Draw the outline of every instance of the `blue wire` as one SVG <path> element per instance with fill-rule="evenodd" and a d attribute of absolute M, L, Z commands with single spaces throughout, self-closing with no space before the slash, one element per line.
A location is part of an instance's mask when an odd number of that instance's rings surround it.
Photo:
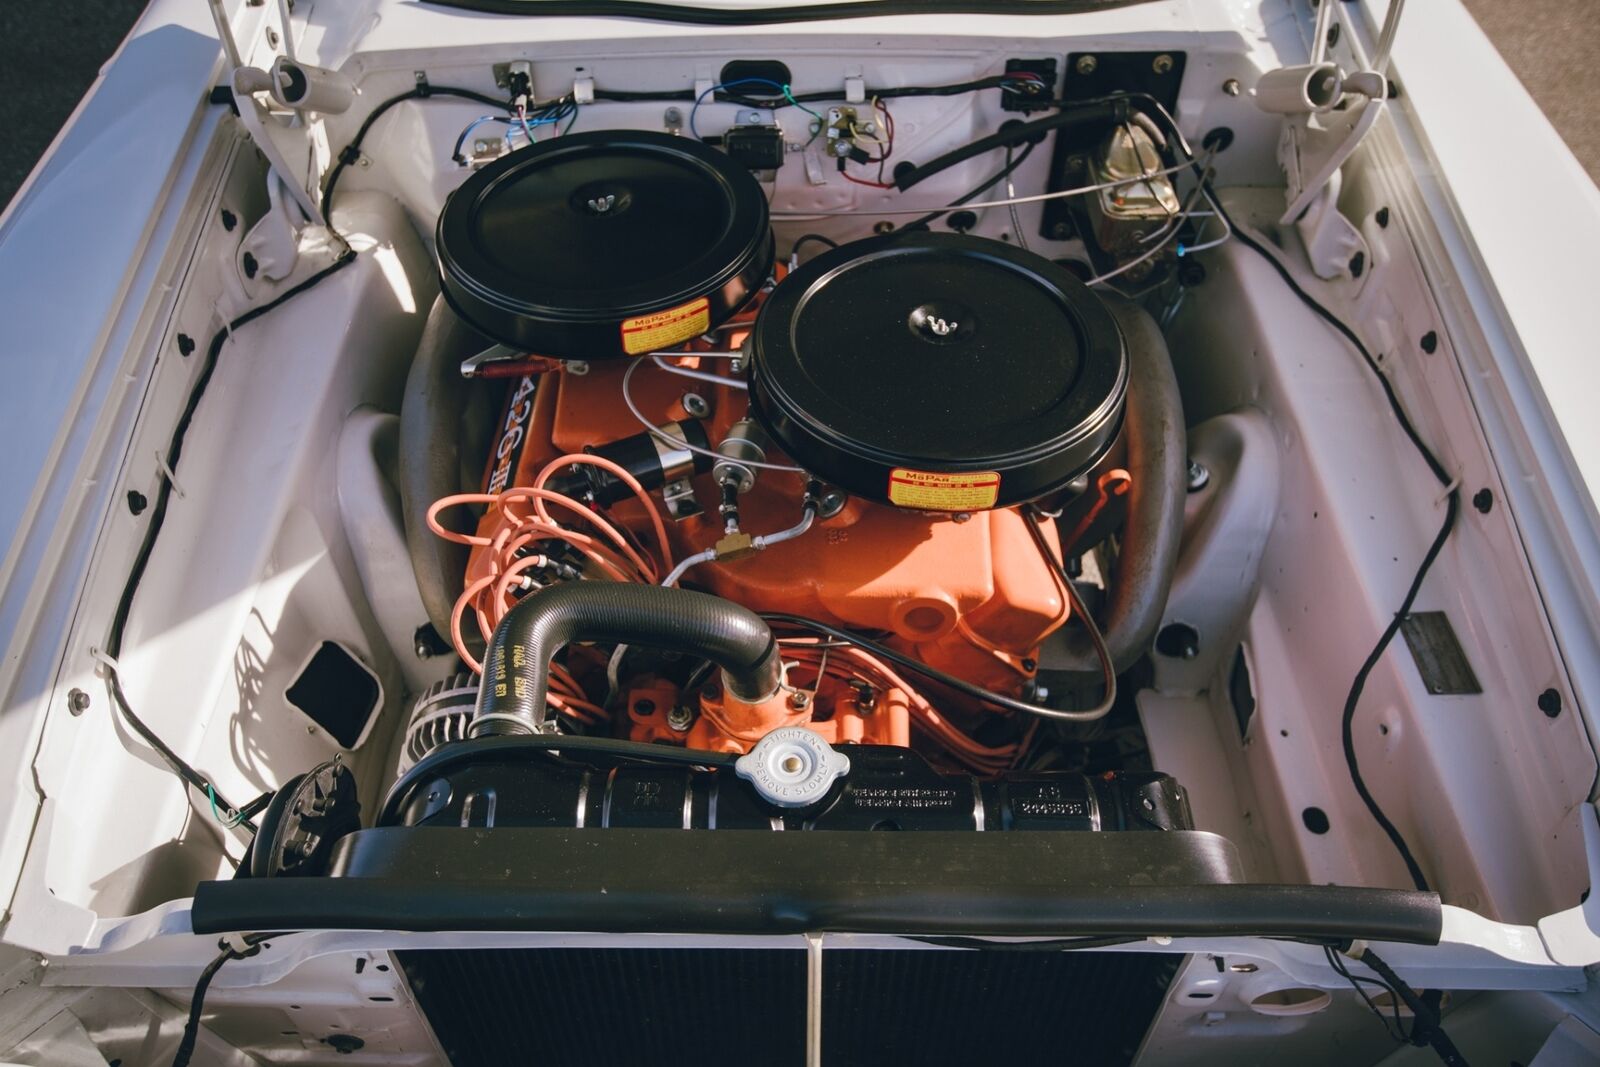
<path fill-rule="evenodd" d="M 740 79 L 727 83 L 720 83 L 712 86 L 700 94 L 691 109 L 689 123 L 692 135 L 698 140 L 703 140 L 696 127 L 696 114 L 701 104 L 707 96 L 719 90 L 746 84 L 764 84 L 777 90 L 780 96 L 787 96 L 787 87 L 770 79 L 753 77 Z M 766 105 L 767 109 L 775 115 L 776 107 L 772 105 Z"/>
<path fill-rule="evenodd" d="M 509 127 L 502 136 L 509 151 L 513 145 L 513 137 L 520 132 L 525 136 L 530 144 L 537 143 L 532 127 L 545 126 L 557 126 L 564 119 L 568 122 L 562 133 L 569 132 L 577 117 L 577 107 L 575 103 L 568 102 L 541 115 L 531 116 L 524 120 L 517 116 L 487 115 L 479 117 L 467 126 L 458 137 L 452 154 L 458 163 L 466 163 L 461 154 L 466 141 L 478 127 L 487 123 L 501 123 Z"/>

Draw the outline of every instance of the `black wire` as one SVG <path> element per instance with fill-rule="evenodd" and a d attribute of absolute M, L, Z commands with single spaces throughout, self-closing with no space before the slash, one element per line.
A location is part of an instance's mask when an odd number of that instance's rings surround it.
<path fill-rule="evenodd" d="M 538 105 L 526 111 L 526 119 L 530 123 L 559 124 L 561 120 L 571 118 L 575 120 L 578 110 L 578 106 L 570 93 Z M 472 124 L 468 124 L 459 135 L 453 146 L 451 157 L 458 165 L 466 165 L 469 160 L 461 153 Z M 496 116 L 497 120 L 503 121 L 515 129 L 521 124 L 515 112 L 503 117 Z"/>
<path fill-rule="evenodd" d="M 955 200 L 949 207 L 924 215 L 901 227 L 902 231 L 924 229 L 931 223 L 988 191 L 1023 165 L 1035 147 L 1035 142 L 1028 142 L 1015 158 L 1010 158 L 1008 149 L 1008 161 L 1004 167 L 990 178 Z"/>
<path fill-rule="evenodd" d="M 241 959 L 256 955 L 261 949 L 261 944 L 271 938 L 283 935 L 275 933 L 247 934 L 243 939 L 247 947 L 242 951 L 226 945 L 220 954 L 207 964 L 199 976 L 193 991 L 187 1019 L 181 1039 L 170 1067 L 189 1067 L 198 1039 L 205 998 L 211 983 L 222 966 L 231 960 Z"/>
<path fill-rule="evenodd" d="M 989 951 L 1032 953 L 1051 953 L 1081 949 L 1106 948 L 1147 941 L 1148 937 L 1127 935 L 1108 935 L 1021 941 L 998 941 L 975 937 L 955 936 L 906 936 L 902 939 L 940 947 Z"/>
<path fill-rule="evenodd" d="M 808 233 L 796 238 L 791 247 L 791 254 L 796 254 L 804 244 L 811 242 L 820 243 L 831 249 L 836 249 L 840 247 L 839 242 L 820 234 Z"/>
<path fill-rule="evenodd" d="M 214 798 L 230 815 L 242 815 L 206 777 L 177 755 L 132 709 L 121 684 L 119 669 L 113 665 L 121 652 L 132 605 L 166 515 L 172 492 L 172 478 L 163 476 L 160 481 L 143 538 L 115 610 L 105 645 L 109 686 L 113 700 L 126 724 L 156 752 L 179 778 L 198 791 Z M 214 374 L 222 350 L 231 333 L 309 289 L 354 260 L 356 254 L 348 248 L 335 262 L 267 303 L 242 314 L 216 333 L 208 346 L 205 359 L 163 455 L 167 469 L 176 473 L 187 433 L 199 403 Z M 255 824 L 246 816 L 239 823 L 255 830 Z"/>
<path fill-rule="evenodd" d="M 1342 711 L 1342 743 L 1347 766 L 1358 795 L 1400 855 L 1417 890 L 1429 891 L 1429 882 L 1402 834 L 1381 808 L 1364 780 L 1355 749 L 1353 724 L 1355 711 L 1371 674 L 1409 614 L 1422 585 L 1453 530 L 1459 512 L 1459 488 L 1450 488 L 1446 500 L 1445 516 L 1409 586 L 1403 600 L 1354 678 Z M 1392 384 L 1354 331 L 1303 289 L 1279 260 L 1226 215 L 1219 198 L 1213 197 L 1215 207 L 1232 230 L 1235 238 L 1267 260 L 1298 298 L 1333 327 L 1356 349 L 1378 382 L 1399 426 L 1440 484 L 1449 488 L 1452 480 L 1445 467 L 1421 437 L 1401 403 Z"/>
<path fill-rule="evenodd" d="M 951 96 L 998 87 L 1008 83 L 1018 87 L 1043 84 L 1013 75 L 992 76 L 965 82 L 939 86 L 904 86 L 889 88 L 866 88 L 863 93 L 867 100 L 877 97 L 886 99 L 922 96 Z M 767 110 L 778 110 L 804 103 L 840 101 L 844 99 L 844 89 L 824 90 L 786 96 L 780 93 L 768 98 L 756 95 L 719 91 L 712 96 L 714 100 Z M 678 90 L 648 90 L 640 91 L 595 89 L 594 99 L 614 102 L 695 101 L 698 94 L 691 88 Z M 1039 101 L 1060 107 L 1060 101 Z M 1021 90 L 1030 93 L 1035 90 Z"/>
<path fill-rule="evenodd" d="M 419 85 L 409 91 L 383 101 L 366 117 L 352 139 L 340 153 L 325 182 L 321 203 L 324 219 L 331 219 L 331 204 L 334 191 L 340 177 L 348 165 L 360 158 L 360 146 L 375 122 L 390 109 L 404 101 L 442 96 L 472 100 L 500 110 L 510 111 L 509 102 L 473 90 L 455 87 L 426 85 Z"/>
<path fill-rule="evenodd" d="M 1468 1067 L 1468 1063 L 1442 1028 L 1437 1010 L 1409 987 L 1392 968 L 1369 948 L 1365 948 L 1358 957 L 1360 961 L 1377 973 L 1406 1004 L 1415 1016 L 1411 1039 L 1413 1044 L 1425 1043 L 1431 1046 L 1442 1062 L 1452 1067 Z"/>
<path fill-rule="evenodd" d="M 1403 1024 L 1399 1009 L 1401 998 L 1397 991 L 1387 983 L 1381 980 L 1352 974 L 1345 965 L 1339 953 L 1332 946 L 1323 946 L 1329 964 L 1336 972 L 1347 980 L 1370 1009 L 1383 1024 L 1393 1040 L 1400 1043 L 1408 1042 L 1410 1036 Z M 1393 1024 L 1363 987 L 1365 985 L 1374 985 L 1390 994 Z"/>
<path fill-rule="evenodd" d="M 1194 155 L 1185 148 L 1186 161 L 1211 198 L 1213 206 L 1237 240 L 1264 258 L 1301 302 L 1330 325 L 1354 347 L 1379 384 L 1396 421 L 1441 486 L 1447 487 L 1445 517 L 1410 583 L 1404 599 L 1355 676 L 1343 707 L 1341 726 L 1343 750 L 1352 783 L 1369 812 L 1384 831 L 1405 864 L 1416 889 L 1428 892 L 1430 884 L 1402 834 L 1381 808 L 1365 782 L 1354 747 L 1353 718 L 1368 679 L 1411 610 L 1422 585 L 1452 532 L 1459 513 L 1459 491 L 1442 462 L 1421 438 L 1390 381 L 1354 330 L 1302 288 L 1284 264 L 1231 218 L 1211 185 L 1209 176 Z M 1149 94 L 1131 93 L 1126 97 L 1151 103 L 1151 115 L 1168 127 L 1170 148 L 1175 150 L 1186 145 L 1180 128 Z"/>
<path fill-rule="evenodd" d="M 764 620 L 822 634 L 853 645 L 971 698 L 1017 713 L 1054 719 L 1064 714 L 1056 709 L 1034 704 L 989 690 L 939 670 L 893 648 L 849 630 L 803 616 L 786 613 L 759 613 Z"/>

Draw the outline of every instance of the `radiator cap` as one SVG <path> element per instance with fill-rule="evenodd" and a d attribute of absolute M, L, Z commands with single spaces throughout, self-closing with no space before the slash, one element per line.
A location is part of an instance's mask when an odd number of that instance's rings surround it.
<path fill-rule="evenodd" d="M 735 762 L 735 773 L 751 782 L 760 798 L 778 807 L 795 808 L 804 807 L 822 800 L 837 778 L 848 773 L 851 763 L 847 756 L 835 750 L 818 734 L 802 726 L 785 726 L 769 732 L 750 751 Z"/>

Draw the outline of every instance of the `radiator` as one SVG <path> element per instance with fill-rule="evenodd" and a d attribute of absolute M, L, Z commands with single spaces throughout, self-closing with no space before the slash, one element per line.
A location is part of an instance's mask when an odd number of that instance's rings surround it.
<path fill-rule="evenodd" d="M 397 954 L 417 998 L 454 1067 L 611 1067 L 717 1067 L 722 1064 L 804 1067 L 807 957 L 803 950 L 740 949 L 554 948 L 550 949 L 405 951 Z M 831 949 L 823 952 L 823 1063 L 829 1067 L 927 1066 L 991 1063 L 1112 1066 L 1129 1064 L 1152 1022 L 1179 962 L 1176 956 L 1137 953 Z"/>

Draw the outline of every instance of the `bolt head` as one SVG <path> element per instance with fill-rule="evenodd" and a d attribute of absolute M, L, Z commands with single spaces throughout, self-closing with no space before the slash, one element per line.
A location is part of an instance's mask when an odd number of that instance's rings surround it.
<path fill-rule="evenodd" d="M 67 698 L 67 704 L 70 713 L 75 716 L 80 715 L 90 706 L 91 700 L 86 692 L 78 688 L 74 688 L 69 691 Z"/>
<path fill-rule="evenodd" d="M 1155 74 L 1161 75 L 1169 73 L 1174 67 L 1174 58 L 1169 54 L 1162 53 L 1156 56 L 1152 63 L 1152 69 Z"/>
<path fill-rule="evenodd" d="M 1240 81 L 1235 78 L 1229 78 L 1222 84 L 1222 92 L 1226 95 L 1232 97 L 1237 97 L 1241 95 L 1242 91 L 1242 87 Z"/>
<path fill-rule="evenodd" d="M 1096 70 L 1098 65 L 1097 58 L 1092 55 L 1085 55 L 1079 57 L 1076 61 L 1074 68 L 1077 74 L 1084 76 L 1090 75 Z"/>

